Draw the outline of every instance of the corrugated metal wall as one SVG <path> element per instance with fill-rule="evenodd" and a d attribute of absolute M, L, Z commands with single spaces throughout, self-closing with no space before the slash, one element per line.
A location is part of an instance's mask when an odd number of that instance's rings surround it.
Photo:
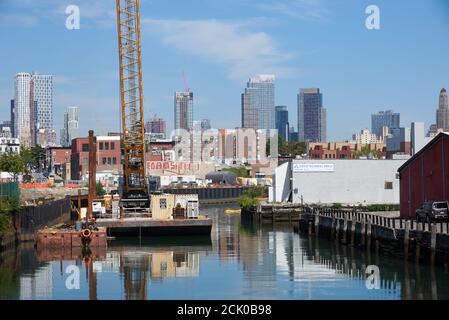
<path fill-rule="evenodd" d="M 417 209 L 426 201 L 430 201 L 449 200 L 449 136 L 442 135 L 433 143 L 424 148 L 423 152 L 411 160 L 409 164 L 401 170 L 400 193 L 400 209 L 402 218 L 415 218 Z"/>

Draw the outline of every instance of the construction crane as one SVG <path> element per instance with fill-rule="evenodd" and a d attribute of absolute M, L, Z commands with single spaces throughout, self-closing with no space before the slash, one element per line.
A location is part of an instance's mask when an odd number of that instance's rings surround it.
<path fill-rule="evenodd" d="M 120 68 L 121 117 L 122 123 L 124 157 L 123 168 L 122 197 L 122 207 L 127 208 L 145 208 L 149 206 L 149 198 L 145 176 L 144 106 L 143 97 L 142 65 L 141 48 L 140 23 L 140 0 L 116 0 L 118 37 Z"/>

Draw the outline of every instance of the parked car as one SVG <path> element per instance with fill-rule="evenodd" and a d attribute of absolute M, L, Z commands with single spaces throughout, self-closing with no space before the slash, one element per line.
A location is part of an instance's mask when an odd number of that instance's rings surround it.
<path fill-rule="evenodd" d="M 416 215 L 417 221 L 426 221 L 428 222 L 445 220 L 449 219 L 449 201 L 430 201 L 424 203 L 420 208 L 416 210 Z"/>

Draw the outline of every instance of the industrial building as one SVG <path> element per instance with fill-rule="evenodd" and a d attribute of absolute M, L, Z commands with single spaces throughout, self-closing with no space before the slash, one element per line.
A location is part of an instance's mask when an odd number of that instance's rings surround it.
<path fill-rule="evenodd" d="M 332 204 L 339 203 L 345 205 L 395 204 L 399 204 L 399 181 L 396 170 L 404 164 L 406 160 L 330 160 L 294 160 L 279 167 L 275 171 L 273 181 L 273 187 L 270 193 L 270 201 L 285 202 L 289 200 L 295 203 L 318 204 Z"/>
<path fill-rule="evenodd" d="M 426 201 L 432 201 L 449 200 L 449 133 L 440 133 L 404 164 L 398 169 L 400 180 L 400 209 L 402 218 L 414 218 L 418 208 Z"/>

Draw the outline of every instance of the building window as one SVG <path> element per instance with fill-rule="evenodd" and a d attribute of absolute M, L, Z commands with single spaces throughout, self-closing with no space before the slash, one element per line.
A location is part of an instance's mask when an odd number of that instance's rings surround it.
<path fill-rule="evenodd" d="M 89 144 L 82 144 L 82 152 L 88 152 L 89 150 Z"/>
<path fill-rule="evenodd" d="M 163 198 L 161 199 L 160 200 L 160 209 L 166 209 L 167 207 L 167 199 Z"/>
<path fill-rule="evenodd" d="M 111 150 L 115 150 L 115 143 L 113 142 L 110 143 L 110 148 Z"/>
<path fill-rule="evenodd" d="M 109 150 L 109 142 L 105 142 L 105 150 Z"/>
<path fill-rule="evenodd" d="M 99 145 L 99 149 L 102 150 L 103 150 L 104 147 L 103 142 L 100 142 Z"/>
<path fill-rule="evenodd" d="M 116 157 L 113 157 L 112 160 L 113 165 L 116 165 L 117 164 L 117 160 Z"/>
<path fill-rule="evenodd" d="M 83 164 L 86 165 L 88 164 L 88 158 L 83 158 Z"/>
<path fill-rule="evenodd" d="M 387 190 L 392 190 L 393 188 L 393 182 L 390 182 L 386 181 L 385 184 L 384 188 Z"/>
<path fill-rule="evenodd" d="M 103 166 L 104 165 L 105 165 L 107 160 L 104 156 L 102 159 Z"/>
<path fill-rule="evenodd" d="M 112 160 L 111 157 L 108 157 L 108 165 L 111 165 L 112 164 Z"/>

